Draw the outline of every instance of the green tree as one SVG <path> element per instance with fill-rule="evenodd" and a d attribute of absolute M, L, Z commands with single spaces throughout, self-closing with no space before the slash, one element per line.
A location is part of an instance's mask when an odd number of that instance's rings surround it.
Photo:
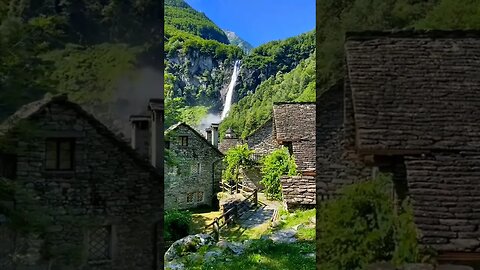
<path fill-rule="evenodd" d="M 270 154 L 264 157 L 262 161 L 262 165 L 261 170 L 262 178 L 260 182 L 265 188 L 265 193 L 267 198 L 280 200 L 282 198 L 281 185 L 280 180 L 281 176 L 292 176 L 297 174 L 297 167 L 295 162 L 294 157 L 289 154 L 288 149 L 282 146 L 280 149 L 276 149 Z"/>
<path fill-rule="evenodd" d="M 223 161 L 225 165 L 225 169 L 224 169 L 222 177 L 223 181 L 228 182 L 232 181 L 237 183 L 239 180 L 240 169 L 245 168 L 252 165 L 251 158 L 255 150 L 250 150 L 247 144 L 242 145 L 238 145 L 235 147 L 228 150 L 225 157 Z"/>

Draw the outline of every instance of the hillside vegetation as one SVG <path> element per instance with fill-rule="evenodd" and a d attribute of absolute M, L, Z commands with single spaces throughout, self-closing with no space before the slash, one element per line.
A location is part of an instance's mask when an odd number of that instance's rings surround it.
<path fill-rule="evenodd" d="M 266 80 L 259 85 L 254 93 L 246 96 L 233 106 L 227 118 L 225 118 L 220 127 L 220 133 L 223 134 L 230 126 L 234 132 L 244 138 L 252 133 L 272 117 L 273 102 L 298 101 L 302 101 L 315 102 L 315 56 L 313 53 L 309 58 L 303 61 L 294 69 L 287 73 L 278 72 L 276 75 Z"/>
<path fill-rule="evenodd" d="M 38 1 L 0 0 L 0 63 L 0 121 L 24 104 L 41 97 L 47 92 L 56 93 L 60 92 L 67 93 L 75 101 L 85 104 L 107 107 L 114 101 L 120 82 L 126 78 L 135 79 L 132 75 L 142 67 L 161 68 L 159 58 L 163 29 L 159 22 L 163 17 L 162 7 L 158 1 L 149 0 L 143 1 L 96 1 L 90 0 Z M 150 96 L 161 96 L 160 86 Z M 126 16 L 130 20 L 123 20 Z M 135 96 L 134 92 L 128 94 Z"/>

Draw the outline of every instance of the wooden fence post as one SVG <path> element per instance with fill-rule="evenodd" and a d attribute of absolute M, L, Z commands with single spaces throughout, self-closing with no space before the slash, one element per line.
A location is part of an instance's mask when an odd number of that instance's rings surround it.
<path fill-rule="evenodd" d="M 215 218 L 214 221 L 213 225 L 213 229 L 214 235 L 213 234 L 215 241 L 217 241 L 218 243 L 219 239 L 220 233 L 218 221 L 218 218 Z"/>
<path fill-rule="evenodd" d="M 257 206 L 258 202 L 258 196 L 257 189 L 254 189 L 254 206 Z"/>

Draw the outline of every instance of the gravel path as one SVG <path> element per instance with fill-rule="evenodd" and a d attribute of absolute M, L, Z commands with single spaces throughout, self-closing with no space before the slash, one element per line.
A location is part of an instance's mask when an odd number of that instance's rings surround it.
<path fill-rule="evenodd" d="M 253 228 L 269 222 L 275 210 L 281 206 L 281 202 L 275 201 L 268 201 L 263 193 L 258 193 L 258 199 L 261 205 L 258 209 L 253 209 L 242 215 L 240 222 L 240 226 L 247 229 Z"/>

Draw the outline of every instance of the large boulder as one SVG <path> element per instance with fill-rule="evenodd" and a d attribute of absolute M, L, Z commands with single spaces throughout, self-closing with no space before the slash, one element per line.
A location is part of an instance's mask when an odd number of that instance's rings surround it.
<path fill-rule="evenodd" d="M 211 235 L 207 234 L 198 234 L 194 235 L 190 235 L 178 240 L 172 244 L 165 254 L 165 261 L 167 262 L 175 260 L 183 256 L 193 253 L 197 252 L 201 247 L 206 246 L 210 246 L 215 244 L 215 240 Z"/>

